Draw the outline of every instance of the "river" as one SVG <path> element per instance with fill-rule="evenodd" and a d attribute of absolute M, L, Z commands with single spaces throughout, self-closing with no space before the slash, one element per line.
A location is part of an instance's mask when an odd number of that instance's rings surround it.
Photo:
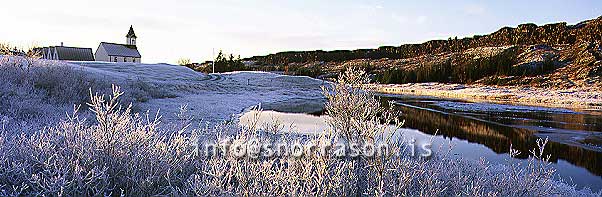
<path fill-rule="evenodd" d="M 526 164 L 526 159 L 529 155 L 529 151 L 537 147 L 536 138 L 549 138 L 544 154 L 551 154 L 552 165 L 557 171 L 558 177 L 571 184 L 575 184 L 579 188 L 588 187 L 595 191 L 602 190 L 602 141 L 602 113 L 598 111 L 577 111 L 564 109 L 485 103 L 479 103 L 424 97 L 413 97 L 389 95 L 378 95 L 383 104 L 390 102 L 394 103 L 394 109 L 400 112 L 401 119 L 405 120 L 404 129 L 404 135 L 412 136 L 418 140 L 432 140 L 435 148 L 439 147 L 440 151 L 451 148 L 453 155 L 467 159 L 477 160 L 483 158 L 492 164 L 506 164 L 510 162 L 521 162 Z M 300 114 L 298 110 L 293 113 L 289 109 L 281 110 L 277 108 L 262 112 L 262 121 L 268 122 L 277 120 L 284 125 L 295 124 L 294 131 L 310 133 L 323 130 L 326 126 L 326 116 L 320 113 L 310 112 Z M 511 146 L 523 153 L 516 158 L 509 158 L 508 153 Z M 253 115 L 247 112 L 241 116 L 241 121 Z"/>

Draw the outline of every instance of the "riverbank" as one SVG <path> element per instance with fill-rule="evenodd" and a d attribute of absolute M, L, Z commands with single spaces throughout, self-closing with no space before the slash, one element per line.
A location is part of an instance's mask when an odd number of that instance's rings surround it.
<path fill-rule="evenodd" d="M 443 98 L 458 99 L 473 101 L 536 106 L 566 108 L 580 110 L 591 110 L 595 111 L 602 110 L 602 91 L 598 90 L 593 87 L 589 88 L 554 89 L 510 86 L 495 86 L 477 85 L 455 84 L 429 83 L 412 83 L 408 84 L 368 84 L 363 87 L 372 92 L 387 94 L 398 94 L 418 96 L 430 96 Z"/>

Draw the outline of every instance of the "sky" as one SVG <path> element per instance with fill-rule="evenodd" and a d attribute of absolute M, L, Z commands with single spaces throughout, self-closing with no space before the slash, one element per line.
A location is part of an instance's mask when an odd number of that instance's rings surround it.
<path fill-rule="evenodd" d="M 572 24 L 602 16 L 602 0 L 585 0 L 565 1 L 561 0 L 507 1 L 471 1 L 467 0 L 445 1 L 429 1 L 375 0 L 371 1 L 349 0 L 300 0 L 296 1 L 276 0 L 222 0 L 216 1 L 194 0 L 103 0 L 99 1 L 77 0 L 9 0 L 0 2 L 0 41 L 22 47 L 60 45 L 91 48 L 95 51 L 100 42 L 126 43 L 125 35 L 132 24 L 138 37 L 137 44 L 144 63 L 174 63 L 181 58 L 187 58 L 195 62 L 209 61 L 218 50 L 246 57 L 286 51 L 373 48 L 423 42 L 434 39 L 460 38 L 491 33 L 505 26 L 514 27 L 523 23 L 534 23 L 540 25 L 557 22 Z"/>

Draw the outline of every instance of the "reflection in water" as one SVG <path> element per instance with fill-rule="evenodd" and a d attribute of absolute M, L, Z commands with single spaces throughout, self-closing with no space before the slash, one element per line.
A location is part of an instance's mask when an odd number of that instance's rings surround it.
<path fill-rule="evenodd" d="M 508 153 L 511 143 L 513 148 L 519 150 L 523 153 L 519 157 L 527 158 L 529 151 L 538 146 L 535 143 L 537 137 L 534 135 L 537 131 L 506 126 L 500 124 L 469 118 L 462 116 L 438 112 L 430 110 L 410 107 L 406 106 L 395 107 L 402 112 L 402 118 L 406 120 L 405 126 L 410 128 L 417 129 L 425 133 L 433 135 L 437 132 L 437 135 L 441 135 L 447 138 L 457 138 L 485 145 L 497 153 Z M 556 162 L 559 158 L 568 161 L 573 164 L 584 167 L 596 175 L 602 175 L 602 153 L 580 147 L 572 146 L 550 141 L 546 148 L 546 153 L 551 155 L 551 161 Z"/>
<path fill-rule="evenodd" d="M 512 112 L 486 112 L 440 108 L 432 104 L 438 101 L 431 101 L 404 99 L 396 99 L 381 97 L 383 104 L 392 100 L 397 104 L 395 108 L 402 113 L 401 118 L 406 121 L 405 127 L 419 130 L 430 135 L 439 135 L 444 138 L 465 140 L 470 142 L 484 145 L 496 153 L 500 154 L 509 152 L 510 145 L 523 153 L 518 158 L 527 158 L 530 151 L 537 147 L 536 140 L 538 135 L 553 136 L 545 133 L 552 133 L 573 132 L 564 135 L 574 137 L 580 135 L 591 136 L 589 133 L 598 134 L 593 136 L 599 136 L 602 123 L 602 116 L 578 113 Z M 592 148 L 584 144 L 580 144 L 578 139 L 576 142 L 565 141 L 565 139 L 551 137 L 546 147 L 545 154 L 551 154 L 551 162 L 557 163 L 556 167 L 558 172 L 565 175 L 565 179 L 571 178 L 581 186 L 586 186 L 599 191 L 602 187 L 602 153 L 598 147 Z M 573 167 L 560 161 L 566 161 L 573 165 L 587 169 L 588 173 L 578 172 Z M 482 154 L 477 151 L 471 154 Z M 595 141 L 598 145 L 601 141 Z"/>
<path fill-rule="evenodd" d="M 255 110 L 244 113 L 239 119 L 239 124 L 246 126 L 252 125 L 256 125 L 260 128 L 268 127 L 272 127 L 273 125 L 277 125 L 285 132 L 291 132 L 303 134 L 312 134 L 319 133 L 323 131 L 327 130 L 327 123 L 324 116 L 315 116 L 311 115 L 290 113 L 271 111 L 253 111 Z"/>
<path fill-rule="evenodd" d="M 529 151 L 537 147 L 536 142 L 537 136 L 549 136 L 550 140 L 545 148 L 545 154 L 550 154 L 555 167 L 562 178 L 581 187 L 586 186 L 596 191 L 602 189 L 602 152 L 599 147 L 593 147 L 582 144 L 582 140 L 573 138 L 580 135 L 584 139 L 595 139 L 595 136 L 600 136 L 602 128 L 602 115 L 595 115 L 580 113 L 539 112 L 495 111 L 484 111 L 444 108 L 435 104 L 441 100 L 427 99 L 409 99 L 380 97 L 383 103 L 395 100 L 395 109 L 401 112 L 401 119 L 405 120 L 405 134 L 425 139 L 435 135 L 433 143 L 441 145 L 448 143 L 454 144 L 454 153 L 464 157 L 477 159 L 482 156 L 490 162 L 501 163 L 510 158 L 504 153 L 508 153 L 511 143 L 513 148 L 521 151 L 523 153 L 518 157 L 523 159 L 528 157 Z M 301 133 L 310 133 L 326 129 L 325 116 L 319 113 L 313 115 L 284 113 L 269 111 L 263 111 L 260 124 L 279 121 L 286 126 L 296 125 L 291 129 Z M 240 119 L 242 124 L 255 116 L 254 112 L 246 112 Z M 552 134 L 563 134 L 572 138 L 571 142 Z M 600 145 L 600 140 L 592 142 Z"/>

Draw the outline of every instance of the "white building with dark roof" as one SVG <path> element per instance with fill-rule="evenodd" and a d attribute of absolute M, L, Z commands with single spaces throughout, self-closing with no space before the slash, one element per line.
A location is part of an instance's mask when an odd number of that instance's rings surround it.
<path fill-rule="evenodd" d="M 101 42 L 99 46 L 94 55 L 96 61 L 119 62 L 130 62 L 141 63 L 141 56 L 136 46 L 136 40 L 137 36 L 135 34 L 132 26 L 131 25 L 126 37 L 126 44 L 119 44 L 115 43 Z"/>

